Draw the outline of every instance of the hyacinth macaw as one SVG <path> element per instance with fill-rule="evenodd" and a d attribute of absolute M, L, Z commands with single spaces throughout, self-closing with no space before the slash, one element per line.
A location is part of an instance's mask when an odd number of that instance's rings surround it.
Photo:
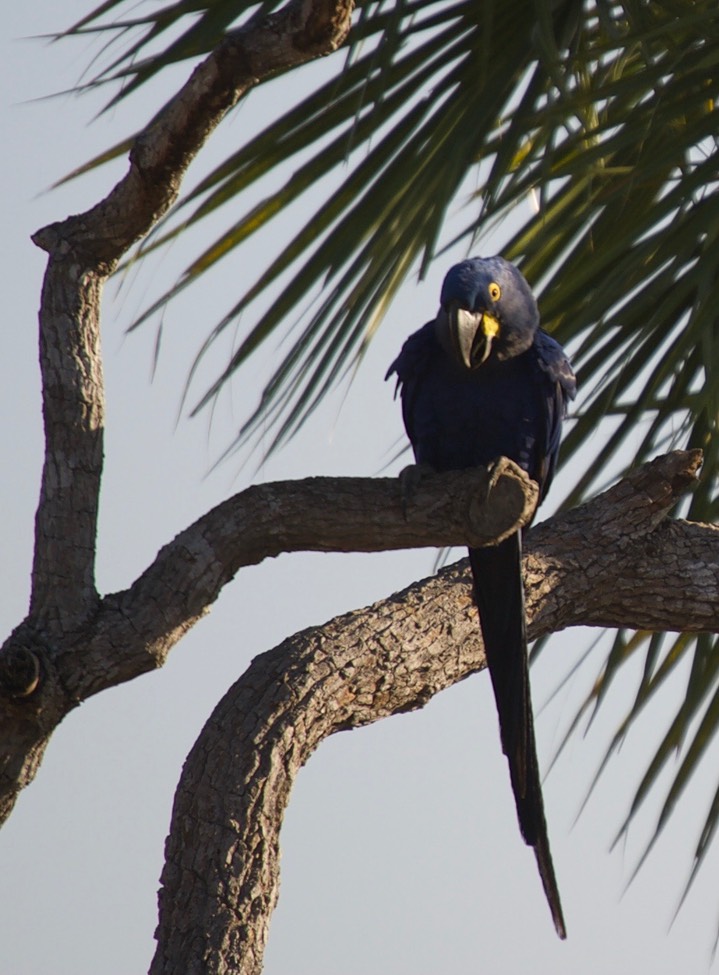
<path fill-rule="evenodd" d="M 500 257 L 466 259 L 449 270 L 442 286 L 439 310 L 435 318 L 409 337 L 386 375 L 396 374 L 404 422 L 418 465 L 442 471 L 489 465 L 502 455 L 516 462 L 539 485 L 539 502 L 545 497 L 556 468 L 562 425 L 568 402 L 576 393 L 576 380 L 562 347 L 539 327 L 539 314 L 534 296 L 518 268 Z M 521 557 L 521 530 L 499 545 L 468 550 L 487 661 L 497 706 L 502 747 L 507 757 L 520 828 L 526 843 L 534 848 L 543 885 L 559 937 L 567 936 L 548 839 L 536 749 L 530 693 Z"/>

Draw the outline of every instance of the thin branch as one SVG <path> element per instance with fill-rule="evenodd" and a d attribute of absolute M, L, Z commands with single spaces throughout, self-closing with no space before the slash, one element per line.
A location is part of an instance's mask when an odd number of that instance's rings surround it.
<path fill-rule="evenodd" d="M 144 236 L 176 200 L 186 169 L 226 114 L 253 87 L 276 74 L 333 52 L 342 45 L 348 35 L 354 4 L 353 0 L 292 0 L 278 12 L 254 19 L 234 32 L 195 68 L 187 82 L 137 138 L 131 151 L 129 171 L 106 198 L 86 212 L 46 227 L 34 234 L 33 241 L 52 255 L 60 247 L 70 246 L 81 264 L 107 277 L 132 244 Z"/>

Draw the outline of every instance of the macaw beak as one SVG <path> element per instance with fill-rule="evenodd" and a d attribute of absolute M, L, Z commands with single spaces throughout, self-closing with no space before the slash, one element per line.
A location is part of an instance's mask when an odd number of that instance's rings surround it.
<path fill-rule="evenodd" d="M 500 328 L 498 320 L 488 312 L 472 312 L 455 305 L 449 311 L 449 328 L 452 345 L 458 358 L 468 370 L 475 370 L 484 363 L 490 354 L 493 339 L 498 335 Z"/>

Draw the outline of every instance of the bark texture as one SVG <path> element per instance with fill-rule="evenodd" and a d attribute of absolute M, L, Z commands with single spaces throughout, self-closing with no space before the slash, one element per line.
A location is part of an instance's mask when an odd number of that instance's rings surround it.
<path fill-rule="evenodd" d="M 35 545 L 29 613 L 0 652 L 0 823 L 10 813 L 19 790 L 33 778 L 49 735 L 63 715 L 78 703 L 82 691 L 65 671 L 68 657 L 79 647 L 111 642 L 120 647 L 123 634 L 112 637 L 102 629 L 111 601 L 101 601 L 95 587 L 95 549 L 99 492 L 103 460 L 104 393 L 100 339 L 100 307 L 105 281 L 129 248 L 142 238 L 176 200 L 186 168 L 224 116 L 250 88 L 274 74 L 336 50 L 348 36 L 354 0 L 293 0 L 268 17 L 256 17 L 232 34 L 196 68 L 186 84 L 158 114 L 133 145 L 128 172 L 103 200 L 86 212 L 41 229 L 32 239 L 49 254 L 39 318 L 46 451 L 35 528 Z M 186 621 L 173 636 L 176 640 L 191 622 Z M 122 609 L 114 603 L 116 620 Z"/>
<path fill-rule="evenodd" d="M 260 973 L 270 916 L 277 899 L 279 876 L 279 830 L 295 776 L 322 740 L 332 734 L 423 706 L 436 693 L 486 666 L 472 595 L 471 578 L 466 559 L 388 599 L 300 633 L 256 659 L 216 708 L 187 760 L 176 797 L 162 880 L 157 950 L 151 975 L 211 972 Z M 665 515 L 693 482 L 702 456 L 696 451 L 673 453 L 644 466 L 594 501 L 534 528 L 526 536 L 524 563 L 530 639 L 579 624 L 692 630 L 719 629 L 719 530 L 712 526 L 669 521 Z"/>
<path fill-rule="evenodd" d="M 101 597 L 94 580 L 98 502 L 103 459 L 104 392 L 100 338 L 100 306 L 105 280 L 128 250 L 175 201 L 186 168 L 228 110 L 254 85 L 280 71 L 335 50 L 348 36 L 352 0 L 293 0 L 279 11 L 236 31 L 194 71 L 187 83 L 135 141 L 127 174 L 95 208 L 38 231 L 33 240 L 49 254 L 40 310 L 40 346 L 46 450 L 38 508 L 29 613 L 0 648 L 0 823 L 10 814 L 19 791 L 33 779 L 52 730 L 85 698 L 162 665 L 170 651 L 242 567 L 286 551 L 369 551 L 414 546 L 492 543 L 528 521 L 536 503 L 536 487 L 508 461 L 485 470 L 426 477 L 407 498 L 396 479 L 318 479 L 253 487 L 216 507 L 166 545 L 143 574 L 125 591 Z M 277 892 L 279 828 L 295 774 L 322 740 L 333 732 L 421 706 L 437 691 L 483 667 L 484 659 L 466 568 L 461 563 L 385 601 L 299 634 L 258 658 L 217 707 L 186 763 L 169 837 L 154 972 L 258 972 Z M 715 528 L 666 520 L 667 511 L 695 479 L 701 456 L 696 452 L 671 454 L 635 472 L 596 501 L 530 531 L 524 563 L 532 637 L 576 624 L 719 631 L 719 534 Z"/>

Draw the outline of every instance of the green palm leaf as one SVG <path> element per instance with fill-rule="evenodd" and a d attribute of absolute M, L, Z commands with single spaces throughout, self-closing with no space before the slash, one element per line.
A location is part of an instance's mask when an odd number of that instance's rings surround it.
<path fill-rule="evenodd" d="M 597 450 L 566 498 L 572 504 L 613 476 L 672 444 L 704 449 L 706 474 L 689 504 L 690 518 L 712 520 L 718 516 L 719 388 L 716 290 L 719 279 L 719 111 L 719 7 L 714 0 L 486 0 L 482 3 L 441 0 L 360 0 L 349 56 L 333 58 L 334 74 L 209 173 L 139 248 L 133 259 L 143 259 L 209 216 L 227 215 L 226 230 L 190 263 L 176 285 L 152 302 L 135 324 L 143 323 L 314 189 L 342 164 L 347 173 L 312 219 L 283 244 L 256 281 L 246 283 L 199 349 L 198 362 L 241 314 L 244 325 L 238 350 L 213 382 L 196 396 L 194 410 L 204 408 L 249 361 L 259 345 L 297 320 L 299 308 L 313 305 L 238 437 L 271 428 L 273 449 L 293 434 L 326 393 L 360 359 L 397 289 L 410 273 L 424 273 L 449 244 L 481 245 L 486 234 L 533 197 L 538 207 L 507 241 L 502 253 L 519 263 L 539 295 L 543 322 L 573 353 L 583 395 L 563 449 L 566 462 L 596 437 Z M 683 754 L 650 845 L 661 831 L 719 725 L 715 638 L 619 633 L 584 710 L 599 705 L 626 659 L 644 651 L 645 665 L 633 705 L 609 746 L 606 762 L 677 663 L 692 656 L 686 696 L 634 796 L 625 829 L 675 750 Z M 108 104 L 127 97 L 168 65 L 209 51 L 258 7 L 238 0 L 170 3 L 139 16 L 126 0 L 112 0 L 100 6 L 66 33 L 102 32 L 126 45 L 87 84 L 123 83 Z M 470 176 L 478 186 L 459 234 L 445 229 Z M 690 884 L 716 829 L 719 800 L 715 797 L 702 831 Z M 261 181 L 295 157 L 301 162 L 280 189 L 260 195 Z M 127 140 L 87 165 L 97 165 L 127 148 Z M 260 3 L 258 16 L 280 4 Z"/>

